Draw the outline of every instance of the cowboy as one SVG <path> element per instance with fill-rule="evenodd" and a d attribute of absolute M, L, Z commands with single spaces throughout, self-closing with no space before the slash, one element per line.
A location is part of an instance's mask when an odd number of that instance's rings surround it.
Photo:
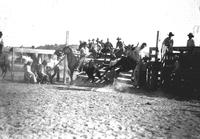
<path fill-rule="evenodd" d="M 90 39 L 88 39 L 88 48 L 91 49 L 92 45 L 92 43 Z"/>
<path fill-rule="evenodd" d="M 174 42 L 172 38 L 174 35 L 172 32 L 169 32 L 168 37 L 164 39 L 163 43 L 162 44 L 161 53 L 162 51 L 162 58 L 164 56 L 166 52 L 172 53 L 172 50 Z"/>
<path fill-rule="evenodd" d="M 118 37 L 117 39 L 116 48 L 116 49 L 120 48 L 119 49 L 123 48 L 123 44 L 121 40 L 122 39 Z"/>
<path fill-rule="evenodd" d="M 123 44 L 121 40 L 122 39 L 118 37 L 117 39 L 116 48 L 114 51 L 114 53 L 117 58 L 121 57 L 124 52 L 124 49 Z"/>
<path fill-rule="evenodd" d="M 2 53 L 4 45 L 2 37 L 3 35 L 3 34 L 0 30 L 0 56 Z"/>
<path fill-rule="evenodd" d="M 80 43 L 79 46 L 78 50 L 79 50 L 83 47 L 84 43 L 83 45 L 84 42 L 80 40 L 79 43 Z"/>
<path fill-rule="evenodd" d="M 95 50 L 95 39 L 92 39 L 91 45 L 89 50 L 92 54 Z"/>
<path fill-rule="evenodd" d="M 136 60 L 137 64 L 134 70 L 132 75 L 134 76 L 134 81 L 136 88 L 140 89 L 138 88 L 140 88 L 139 82 L 140 78 L 140 69 L 142 65 L 142 58 L 141 51 L 148 45 L 146 43 L 142 43 L 142 44 L 139 48 L 138 46 L 134 49 L 133 54 L 133 58 Z"/>
<path fill-rule="evenodd" d="M 113 47 L 112 43 L 109 41 L 109 38 L 107 38 L 107 42 L 104 44 L 104 48 L 102 49 L 102 53 L 108 53 L 112 51 Z"/>
<path fill-rule="evenodd" d="M 97 51 L 97 57 L 100 57 L 101 53 L 100 55 L 102 47 L 101 46 L 99 39 L 99 38 L 96 39 Z"/>
<path fill-rule="evenodd" d="M 192 46 L 192 48 L 195 47 L 195 43 L 193 39 L 194 35 L 191 33 L 190 32 L 187 36 L 190 38 L 187 40 L 187 47 L 191 48 Z"/>

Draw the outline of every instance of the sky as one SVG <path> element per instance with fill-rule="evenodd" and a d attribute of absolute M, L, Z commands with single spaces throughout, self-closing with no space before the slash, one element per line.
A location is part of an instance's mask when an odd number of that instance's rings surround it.
<path fill-rule="evenodd" d="M 170 31 L 176 35 L 173 37 L 175 46 L 185 46 L 188 38 L 187 35 L 190 32 L 194 33 L 196 45 L 200 46 L 200 0 L 0 0 L 0 29 L 3 33 L 3 37 L 5 46 L 36 46 L 48 44 L 64 44 L 66 41 L 66 31 L 69 31 L 69 44 L 79 44 L 79 40 L 87 41 L 88 39 L 97 38 L 97 37 L 106 41 L 107 37 L 115 46 L 117 37 L 121 37 L 126 45 L 146 42 L 149 47 L 154 47 L 156 44 L 156 33 L 158 30 L 160 34 L 159 39 L 159 46 Z"/>

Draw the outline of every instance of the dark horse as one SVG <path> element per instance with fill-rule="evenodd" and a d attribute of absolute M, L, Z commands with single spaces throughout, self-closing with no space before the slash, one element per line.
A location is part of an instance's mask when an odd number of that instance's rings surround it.
<path fill-rule="evenodd" d="M 73 74 L 78 65 L 79 61 L 78 57 L 75 56 L 72 50 L 68 45 L 67 47 L 65 47 L 63 48 L 63 52 L 66 58 L 64 59 L 64 63 L 66 66 L 66 72 L 68 72 L 64 74 L 67 74 L 69 75 L 69 80 L 70 84 L 73 84 Z"/>
<path fill-rule="evenodd" d="M 79 58 L 75 56 L 75 55 L 70 47 L 66 46 L 63 50 L 64 55 L 68 58 L 64 61 L 66 65 L 66 71 L 69 76 L 70 84 L 74 83 L 73 82 L 73 74 L 75 70 L 76 69 L 77 69 L 79 62 Z M 96 76 L 100 78 L 100 73 L 97 66 L 95 64 L 91 59 L 88 63 L 86 60 L 83 65 L 83 69 L 86 73 L 88 77 L 88 79 L 92 79 L 93 82 L 95 77 Z"/>

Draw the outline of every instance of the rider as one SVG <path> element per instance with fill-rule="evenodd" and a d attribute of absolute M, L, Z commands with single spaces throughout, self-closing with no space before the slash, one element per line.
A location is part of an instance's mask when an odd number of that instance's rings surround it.
<path fill-rule="evenodd" d="M 2 37 L 3 35 L 3 34 L 0 30 L 0 56 L 2 53 L 4 45 Z"/>
<path fill-rule="evenodd" d="M 174 42 L 172 38 L 174 35 L 172 32 L 169 32 L 168 37 L 164 39 L 163 43 L 162 44 L 161 53 L 162 51 L 162 58 L 167 52 L 172 53 L 172 50 Z"/>

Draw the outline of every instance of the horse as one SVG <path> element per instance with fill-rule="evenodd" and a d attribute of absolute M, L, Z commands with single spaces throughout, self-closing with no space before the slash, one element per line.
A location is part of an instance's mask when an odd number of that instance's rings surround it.
<path fill-rule="evenodd" d="M 78 57 L 74 56 L 76 55 L 74 54 L 72 49 L 68 46 L 67 46 L 63 48 L 63 52 L 65 56 L 66 57 L 67 57 L 65 61 L 64 59 L 64 61 L 66 65 L 66 71 L 69 76 L 69 83 L 72 84 L 73 84 L 73 74 L 76 68 L 78 67 L 79 61 Z"/>
<path fill-rule="evenodd" d="M 80 60 L 79 58 L 75 56 L 71 48 L 67 46 L 63 50 L 64 55 L 66 55 L 67 59 L 68 60 L 65 60 L 66 67 L 66 71 L 69 76 L 70 85 L 71 84 L 73 84 L 73 74 L 75 70 L 78 67 Z M 97 65 L 92 61 L 94 60 L 86 60 L 88 59 L 84 60 L 83 65 L 82 64 L 83 71 L 85 71 L 88 77 L 88 80 L 92 79 L 92 83 L 94 80 L 95 76 L 97 76 L 100 80 L 101 76 L 100 78 L 100 72 Z"/>

